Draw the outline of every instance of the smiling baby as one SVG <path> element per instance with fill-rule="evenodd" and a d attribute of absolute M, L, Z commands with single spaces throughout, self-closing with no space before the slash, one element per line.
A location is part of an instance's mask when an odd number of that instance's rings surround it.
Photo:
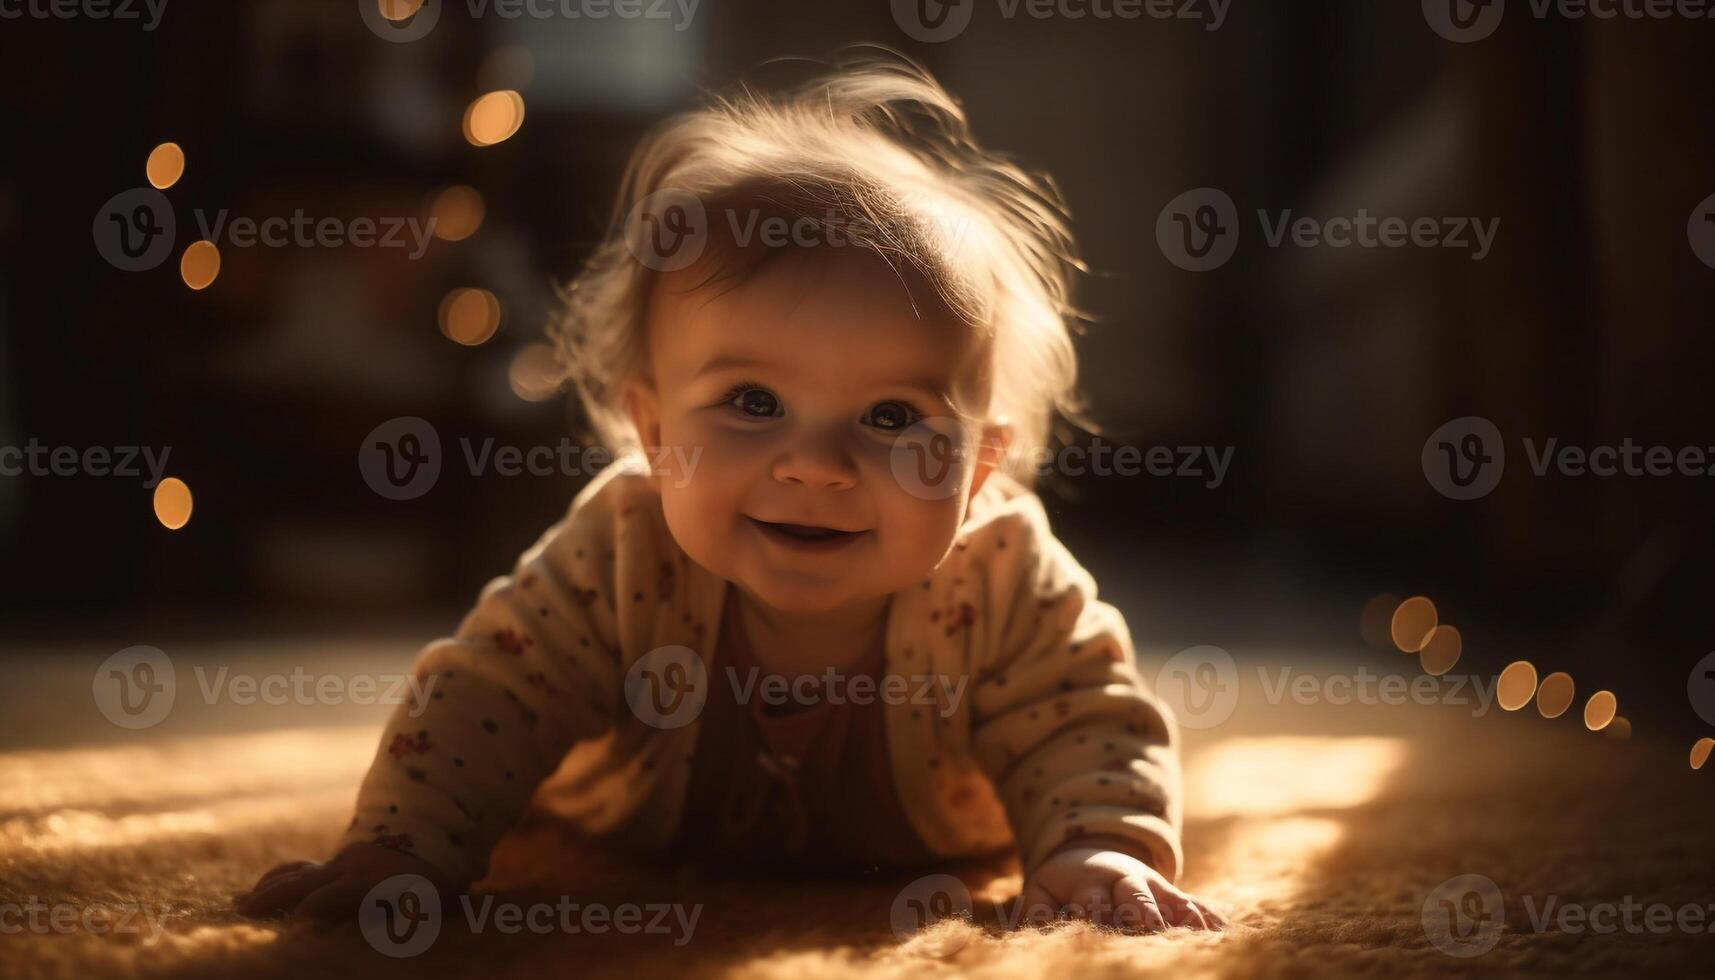
<path fill-rule="evenodd" d="M 567 514 L 482 594 L 453 637 L 430 644 L 414 670 L 435 680 L 426 704 L 401 705 L 384 734 L 341 848 L 329 862 L 282 865 L 239 902 L 243 912 L 351 915 L 365 892 L 392 874 L 419 873 L 452 893 L 482 878 L 492 848 L 550 776 L 559 808 L 593 839 L 674 860 L 839 872 L 910 869 L 1011 850 L 1022 864 L 1024 907 L 1150 932 L 1172 925 L 1219 929 L 1219 915 L 1172 884 L 1181 871 L 1179 776 L 1174 722 L 1139 678 L 1127 625 L 1049 528 L 1027 466 L 1057 418 L 1078 418 L 1069 286 L 1077 265 L 1060 202 L 1050 186 L 974 143 L 959 105 L 918 66 L 871 56 L 779 96 L 744 92 L 665 122 L 634 153 L 611 232 L 572 285 L 556 332 L 565 367 L 602 442 L 623 455 L 578 494 Z"/>

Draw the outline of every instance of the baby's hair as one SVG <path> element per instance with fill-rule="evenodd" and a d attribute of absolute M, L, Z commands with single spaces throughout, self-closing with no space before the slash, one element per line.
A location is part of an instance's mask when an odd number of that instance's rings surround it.
<path fill-rule="evenodd" d="M 776 96 L 746 87 L 661 123 L 645 137 L 631 158 L 608 232 L 564 295 L 563 310 L 550 329 L 566 376 L 575 386 L 597 439 L 616 452 L 638 449 L 637 435 L 621 403 L 623 385 L 647 371 L 646 313 L 655 270 L 635 252 L 637 218 L 665 193 L 696 200 L 708 217 L 704 283 L 743 279 L 781 251 L 735 243 L 714 216 L 726 212 L 809 220 L 822 234 L 874 252 L 894 267 L 920 315 L 952 318 L 993 343 L 992 386 L 987 420 L 1006 420 L 1014 434 L 1001 468 L 1027 485 L 1034 483 L 1036 457 L 1059 419 L 1096 431 L 1084 414 L 1072 337 L 1081 319 L 1071 303 L 1072 276 L 1083 269 L 1075 251 L 1064 203 L 1052 183 L 977 145 L 960 105 L 924 68 L 895 53 L 868 48 L 844 53 L 818 78 Z"/>

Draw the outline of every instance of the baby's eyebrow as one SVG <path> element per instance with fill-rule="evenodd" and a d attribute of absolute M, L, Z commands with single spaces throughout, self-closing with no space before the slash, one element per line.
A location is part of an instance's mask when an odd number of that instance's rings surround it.
<path fill-rule="evenodd" d="M 933 399 L 951 404 L 950 399 L 951 388 L 948 382 L 938 377 L 918 377 L 910 378 L 886 380 L 879 383 L 884 386 L 904 388 L 914 390 Z"/>
<path fill-rule="evenodd" d="M 912 389 L 937 399 L 945 397 L 950 391 L 950 385 L 947 379 L 934 375 L 921 375 L 899 378 L 881 379 L 875 382 L 876 386 Z M 753 370 L 773 367 L 772 362 L 763 359 L 726 354 L 716 354 L 698 368 L 692 378 L 732 370 Z"/>
<path fill-rule="evenodd" d="M 718 354 L 702 364 L 692 376 L 699 377 L 705 375 L 730 370 L 745 370 L 770 367 L 771 363 L 759 359 L 735 356 L 728 354 Z"/>

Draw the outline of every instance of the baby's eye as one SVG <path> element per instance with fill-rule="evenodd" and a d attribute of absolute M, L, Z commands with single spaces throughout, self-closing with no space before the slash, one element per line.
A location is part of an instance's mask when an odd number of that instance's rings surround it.
<path fill-rule="evenodd" d="M 921 418 L 922 414 L 908 403 L 899 401 L 884 401 L 872 406 L 869 416 L 869 423 L 884 431 L 897 432 L 905 430 Z"/>
<path fill-rule="evenodd" d="M 730 393 L 727 401 L 744 414 L 759 417 L 771 417 L 779 414 L 779 403 L 777 398 L 770 392 L 763 388 L 751 386 L 740 386 Z"/>

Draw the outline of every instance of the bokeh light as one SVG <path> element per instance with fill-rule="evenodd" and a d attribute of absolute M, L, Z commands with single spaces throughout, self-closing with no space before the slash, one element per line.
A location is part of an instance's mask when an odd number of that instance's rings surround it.
<path fill-rule="evenodd" d="M 442 240 L 456 242 L 467 238 L 479 229 L 485 217 L 485 202 L 480 192 L 470 186 L 458 185 L 443 189 L 434 198 L 429 209 L 429 216 L 434 221 L 433 234 Z"/>
<path fill-rule="evenodd" d="M 524 121 L 525 107 L 523 98 L 516 90 L 506 89 L 487 93 L 474 100 L 466 110 L 463 123 L 464 136 L 474 146 L 491 146 L 506 140 L 516 133 Z"/>
<path fill-rule="evenodd" d="M 460 288 L 448 293 L 441 302 L 438 313 L 439 326 L 443 334 L 461 345 L 477 346 L 489 340 L 499 328 L 501 320 L 501 306 L 494 293 L 478 288 Z"/>
<path fill-rule="evenodd" d="M 193 507 L 192 494 L 187 484 L 179 478 L 169 477 L 157 484 L 153 496 L 153 507 L 156 517 L 162 525 L 170 530 L 182 529 L 190 519 Z"/>
<path fill-rule="evenodd" d="M 424 0 L 377 0 L 379 10 L 383 17 L 391 21 L 403 21 L 415 15 L 422 7 Z"/>
<path fill-rule="evenodd" d="M 1392 617 L 1390 631 L 1393 642 L 1403 653 L 1418 653 L 1438 623 L 1438 613 L 1432 601 L 1423 596 L 1416 596 L 1407 599 L 1398 606 Z"/>
<path fill-rule="evenodd" d="M 221 257 L 218 249 L 212 241 L 200 240 L 187 247 L 181 259 L 180 267 L 181 277 L 185 284 L 193 290 L 202 290 L 212 284 L 218 276 L 221 265 Z"/>
<path fill-rule="evenodd" d="M 1502 672 L 1497 683 L 1496 694 L 1497 702 L 1504 710 L 1511 711 L 1519 710 L 1529 703 L 1536 690 L 1537 678 L 1537 671 L 1531 663 L 1521 660 L 1508 665 Z"/>
<path fill-rule="evenodd" d="M 182 149 L 177 143 L 167 142 L 155 147 L 148 156 L 145 167 L 146 175 L 150 184 L 157 189 L 164 190 L 173 186 L 182 176 L 185 166 L 185 157 Z"/>
<path fill-rule="evenodd" d="M 1629 719 L 1623 716 L 1615 716 L 1609 724 L 1603 728 L 1602 732 L 1604 736 L 1623 741 L 1629 739 L 1632 733 L 1632 727 Z"/>
<path fill-rule="evenodd" d="M 1575 696 L 1575 684 L 1573 678 L 1565 672 L 1556 672 L 1548 675 L 1542 679 L 1536 696 L 1538 709 L 1544 718 L 1551 719 L 1561 716 L 1573 703 Z"/>
<path fill-rule="evenodd" d="M 1690 767 L 1694 770 L 1700 770 L 1706 763 L 1715 747 L 1715 739 L 1708 737 L 1701 737 L 1693 745 L 1689 755 Z"/>
<path fill-rule="evenodd" d="M 534 343 L 521 348 L 514 356 L 509 367 L 508 376 L 511 389 L 520 398 L 527 401 L 545 401 L 555 396 L 560 391 L 560 375 L 553 348 L 545 343 Z"/>
<path fill-rule="evenodd" d="M 1454 626 L 1443 624 L 1435 627 L 1420 651 L 1420 664 L 1423 671 L 1432 676 L 1439 676 L 1448 672 L 1459 660 L 1462 650 L 1462 636 Z"/>
<path fill-rule="evenodd" d="M 1615 719 L 1617 711 L 1617 698 L 1612 692 L 1604 690 L 1594 693 L 1586 703 L 1584 710 L 1584 723 L 1590 731 L 1600 731 L 1607 727 Z"/>

